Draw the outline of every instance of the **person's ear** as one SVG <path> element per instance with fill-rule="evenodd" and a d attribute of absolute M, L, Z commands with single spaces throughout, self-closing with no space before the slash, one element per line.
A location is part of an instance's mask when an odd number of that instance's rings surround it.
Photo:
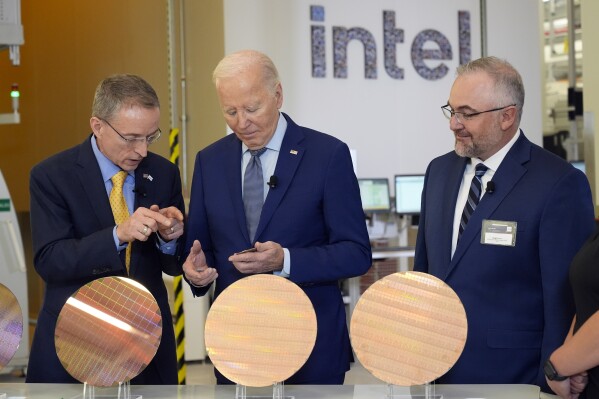
<path fill-rule="evenodd" d="M 102 122 L 99 118 L 95 117 L 91 117 L 90 120 L 90 126 L 93 133 L 96 137 L 98 137 L 100 133 L 100 130 Z"/>
<path fill-rule="evenodd" d="M 501 110 L 501 122 L 500 120 L 502 130 L 509 130 L 516 122 L 516 118 L 518 110 L 517 110 L 516 106 L 511 106 Z"/>
<path fill-rule="evenodd" d="M 277 102 L 277 109 L 279 109 L 282 107 L 283 101 L 283 92 L 281 83 L 279 82 L 276 87 L 275 90 L 275 95 Z"/>

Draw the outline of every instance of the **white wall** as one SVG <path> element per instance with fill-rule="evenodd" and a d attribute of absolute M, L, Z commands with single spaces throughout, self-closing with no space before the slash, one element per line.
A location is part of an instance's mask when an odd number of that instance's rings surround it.
<path fill-rule="evenodd" d="M 526 93 L 523 117 L 521 123 L 521 127 L 529 139 L 542 147 L 542 110 L 543 80 L 541 74 L 544 70 L 543 52 L 541 41 L 543 35 L 541 21 L 542 17 L 542 0 L 487 0 L 487 33 L 488 55 L 493 55 L 508 60 L 522 75 Z"/>
<path fill-rule="evenodd" d="M 323 131 L 340 138 L 357 151 L 357 169 L 359 177 L 391 177 L 395 174 L 422 173 L 432 158 L 452 150 L 454 139 L 440 108 L 447 101 L 455 70 L 459 64 L 458 9 L 470 12 L 472 59 L 481 57 L 480 0 L 417 0 L 321 0 L 317 2 L 305 0 L 284 1 L 274 0 L 225 0 L 225 53 L 247 48 L 258 49 L 270 55 L 279 69 L 283 83 L 284 99 L 283 109 L 299 124 Z M 540 144 L 542 140 L 541 121 L 541 90 L 539 72 L 541 68 L 539 14 L 539 0 L 488 0 L 489 54 L 506 58 L 521 70 L 526 86 L 527 96 L 523 126 L 528 137 Z M 360 27 L 372 33 L 376 45 L 377 79 L 365 79 L 363 45 L 357 41 L 351 41 L 348 47 L 347 78 L 333 78 L 333 25 L 349 28 Z M 418 74 L 412 64 L 411 47 L 415 36 L 427 29 L 435 29 L 448 39 L 452 50 L 452 59 L 428 60 L 424 63 L 431 69 L 445 63 L 450 72 L 438 80 L 428 80 Z M 395 29 L 403 29 L 404 41 L 396 46 L 397 65 L 404 69 L 404 79 L 391 78 L 384 67 L 383 10 L 395 11 Z M 312 78 L 311 25 L 325 27 L 326 78 Z M 311 21 L 310 5 L 323 5 L 325 12 L 324 22 Z M 439 49 L 434 42 L 426 42 L 424 49 Z"/>

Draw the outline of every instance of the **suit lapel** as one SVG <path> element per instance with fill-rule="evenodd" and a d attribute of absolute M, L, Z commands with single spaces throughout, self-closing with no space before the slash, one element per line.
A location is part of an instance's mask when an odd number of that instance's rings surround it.
<path fill-rule="evenodd" d="M 288 124 L 281 146 L 274 174 L 278 179 L 276 188 L 271 188 L 265 200 L 260 219 L 256 232 L 256 239 L 258 239 L 272 218 L 274 213 L 289 187 L 305 152 L 305 148 L 300 144 L 304 137 L 299 126 L 294 123 L 289 117 L 286 117 Z"/>
<path fill-rule="evenodd" d="M 93 152 L 91 144 L 91 136 L 89 136 L 84 143 L 79 146 L 79 153 L 77 161 L 78 168 L 76 172 L 81 185 L 90 204 L 91 204 L 99 223 L 103 227 L 107 227 L 114 224 L 114 219 L 100 168 Z"/>
<path fill-rule="evenodd" d="M 152 201 L 156 198 L 155 189 L 156 184 L 160 184 L 160 182 L 155 182 L 147 159 L 144 159 L 135 170 L 135 190 L 136 192 L 134 196 L 134 211 L 139 207 L 149 208 L 153 203 Z"/>
<path fill-rule="evenodd" d="M 150 165 L 146 157 L 135 170 L 135 190 L 133 211 L 140 207 L 149 208 L 154 202 L 156 197 L 155 190 L 156 184 L 160 184 L 160 182 L 155 182 L 152 174 Z M 131 257 L 129 269 L 129 275 L 134 275 L 140 258 L 139 255 L 140 248 L 143 243 L 135 241 L 131 243 Z"/>
<path fill-rule="evenodd" d="M 235 214 L 235 218 L 238 222 L 238 226 L 244 237 L 248 242 L 250 241 L 247 229 L 243 198 L 241 186 L 242 186 L 241 166 L 242 158 L 242 143 L 233 133 L 228 136 L 229 139 L 226 145 L 226 149 L 223 154 L 224 175 L 221 180 L 222 184 L 226 185 L 229 195 L 233 204 L 233 210 Z"/>
<path fill-rule="evenodd" d="M 493 214 L 506 197 L 512 190 L 520 179 L 524 176 L 527 170 L 524 165 L 530 158 L 531 144 L 522 132 L 519 138 L 514 145 L 506 155 L 493 177 L 496 187 L 495 191 L 491 194 L 485 194 L 478 205 L 461 237 L 459 241 L 447 272 L 447 276 L 451 273 L 465 253 L 467 249 L 473 242 L 476 238 L 480 239 L 481 235 L 482 221 L 485 219 L 491 219 Z"/>
<path fill-rule="evenodd" d="M 441 248 L 439 248 L 444 257 L 443 264 L 448 265 L 451 260 L 451 252 L 453 231 L 454 217 L 457 199 L 465 167 L 468 162 L 468 158 L 458 157 L 456 154 L 456 160 L 454 160 L 447 170 L 447 175 L 442 177 L 444 181 L 433 183 L 439 185 L 439 191 L 434 190 L 431 192 L 439 194 L 434 195 L 436 201 L 442 201 L 449 200 L 453 202 L 444 206 L 438 206 L 441 213 L 440 220 L 440 225 L 443 230 L 443 236 L 441 242 Z"/>

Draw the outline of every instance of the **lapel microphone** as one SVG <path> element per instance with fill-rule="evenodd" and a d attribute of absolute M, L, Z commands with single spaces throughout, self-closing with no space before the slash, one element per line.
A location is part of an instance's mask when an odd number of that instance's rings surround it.
<path fill-rule="evenodd" d="M 139 195 L 144 198 L 148 195 L 143 187 L 137 187 L 132 191 L 136 194 Z"/>
<path fill-rule="evenodd" d="M 277 176 L 273 175 L 272 175 L 267 183 L 268 186 L 272 189 L 276 188 L 278 181 L 278 180 Z"/>
<path fill-rule="evenodd" d="M 489 181 L 486 186 L 485 192 L 489 194 L 492 194 L 495 190 L 495 183 L 493 181 Z"/>

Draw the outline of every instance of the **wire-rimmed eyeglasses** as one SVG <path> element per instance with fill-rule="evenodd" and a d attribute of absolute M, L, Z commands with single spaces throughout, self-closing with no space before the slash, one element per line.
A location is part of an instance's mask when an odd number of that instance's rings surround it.
<path fill-rule="evenodd" d="M 517 105 L 516 104 L 512 104 L 488 110 L 469 113 L 455 111 L 451 108 L 449 104 L 445 104 L 447 105 L 441 106 L 444 116 L 449 120 L 454 116 L 455 116 L 458 123 L 462 123 L 465 121 L 469 121 L 478 115 L 491 112 L 502 110 L 509 107 Z"/>
<path fill-rule="evenodd" d="M 148 145 L 148 146 L 156 142 L 161 136 L 161 132 L 160 128 L 153 134 L 146 137 L 132 138 L 128 138 L 124 136 L 118 131 L 106 120 L 98 118 L 107 124 L 127 145 L 132 147 L 139 143 L 139 144 L 144 143 Z"/>

